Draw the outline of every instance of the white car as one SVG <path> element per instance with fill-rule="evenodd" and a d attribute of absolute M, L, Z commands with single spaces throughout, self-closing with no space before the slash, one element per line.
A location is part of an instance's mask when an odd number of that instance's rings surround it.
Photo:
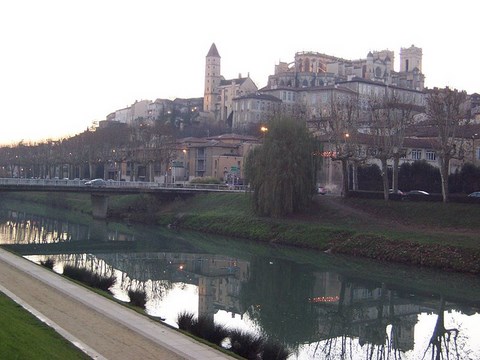
<path fill-rule="evenodd" d="M 86 182 L 85 184 L 86 186 L 99 187 L 105 187 L 106 185 L 106 181 L 102 179 L 98 178 L 99 179 L 94 179 Z"/>
<path fill-rule="evenodd" d="M 323 195 L 325 195 L 327 192 L 328 191 L 324 188 L 326 187 L 320 186 L 317 189 L 317 193 Z"/>

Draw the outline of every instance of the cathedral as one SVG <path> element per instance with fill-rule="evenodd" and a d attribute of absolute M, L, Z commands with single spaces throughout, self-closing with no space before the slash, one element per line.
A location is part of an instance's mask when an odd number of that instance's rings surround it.
<path fill-rule="evenodd" d="M 400 52 L 400 71 L 394 71 L 394 52 L 389 50 L 369 52 L 365 59 L 353 60 L 348 60 L 315 52 L 297 52 L 292 63 L 281 62 L 275 66 L 275 73 L 269 77 L 267 88 L 271 89 L 284 86 L 297 88 L 325 86 L 354 79 L 363 79 L 408 89 L 422 91 L 424 87 L 424 76 L 422 72 L 422 49 L 413 45 L 409 48 L 402 48 Z"/>

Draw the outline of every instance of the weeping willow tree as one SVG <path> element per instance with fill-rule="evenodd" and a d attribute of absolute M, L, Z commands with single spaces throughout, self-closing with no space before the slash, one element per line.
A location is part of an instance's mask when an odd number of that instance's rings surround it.
<path fill-rule="evenodd" d="M 309 132 L 304 123 L 293 118 L 283 116 L 274 119 L 270 122 L 266 133 L 263 145 L 256 148 L 250 152 L 246 160 L 245 169 L 246 176 L 253 190 L 253 203 L 255 211 L 260 215 L 278 217 L 301 211 L 307 207 L 315 190 L 316 176 L 315 177 L 316 161 L 315 140 Z"/>

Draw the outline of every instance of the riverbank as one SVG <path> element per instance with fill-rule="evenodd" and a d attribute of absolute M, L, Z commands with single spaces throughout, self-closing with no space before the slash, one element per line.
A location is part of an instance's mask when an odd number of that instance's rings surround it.
<path fill-rule="evenodd" d="M 3 291 L 45 323 L 93 359 L 116 359 L 120 360 L 139 359 L 164 359 L 169 360 L 192 359 L 233 359 L 233 357 L 209 346 L 164 324 L 111 299 L 111 297 L 96 293 L 28 260 L 0 249 L 0 296 Z M 25 344 L 36 345 L 34 339 L 28 339 L 28 335 L 37 336 L 32 332 L 20 332 L 17 337 L 10 332 L 3 337 L 7 350 L 0 358 L 70 359 L 83 359 L 87 358 L 77 352 L 65 352 L 73 346 L 63 341 L 56 347 L 50 347 L 47 342 L 37 348 L 36 356 L 28 356 L 31 352 L 27 349 L 22 349 L 18 346 L 29 347 Z M 25 312 L 20 310 L 20 315 L 2 331 L 12 327 L 22 329 L 27 325 L 24 318 Z"/>
<path fill-rule="evenodd" d="M 449 204 L 425 202 L 400 202 L 365 199 L 348 199 L 326 196 L 316 196 L 308 212 L 282 219 L 261 218 L 253 214 L 249 194 L 209 194 L 162 204 L 149 195 L 110 197 L 109 218 L 130 223 L 139 222 L 199 231 L 265 243 L 285 245 L 364 257 L 384 261 L 423 266 L 444 270 L 475 274 L 480 274 L 480 206 L 473 204 Z M 61 205 L 84 213 L 90 198 L 63 194 Z M 41 197 L 30 194 L 9 194 L 14 198 L 42 202 Z M 57 202 L 49 199 L 49 205 Z"/>

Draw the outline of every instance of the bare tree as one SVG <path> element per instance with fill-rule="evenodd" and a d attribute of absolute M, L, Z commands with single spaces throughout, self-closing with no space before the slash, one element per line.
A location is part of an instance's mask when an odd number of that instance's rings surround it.
<path fill-rule="evenodd" d="M 400 158 L 406 156 L 406 151 L 404 147 L 405 131 L 407 127 L 413 124 L 415 115 L 422 111 L 422 107 L 415 104 L 409 100 L 403 99 L 397 94 L 387 89 L 386 95 L 379 97 L 373 97 L 369 99 L 369 105 L 371 113 L 371 121 L 369 125 L 370 134 L 373 135 L 373 149 L 371 149 L 371 155 L 380 160 L 381 164 L 384 198 L 387 202 L 389 196 L 388 161 L 393 159 L 392 176 L 392 186 L 395 193 L 398 189 L 398 171 Z"/>
<path fill-rule="evenodd" d="M 364 160 L 357 138 L 359 115 L 358 102 L 356 97 L 340 98 L 331 98 L 329 106 L 323 109 L 316 124 L 319 129 L 327 138 L 328 142 L 331 146 L 330 157 L 333 161 L 340 161 L 342 170 L 342 194 L 348 197 L 349 189 L 349 165 L 353 163 L 354 169 L 358 163 Z"/>
<path fill-rule="evenodd" d="M 427 106 L 426 113 L 429 125 L 435 128 L 437 133 L 436 140 L 437 154 L 439 159 L 443 201 L 448 202 L 449 195 L 448 184 L 448 179 L 450 163 L 450 159 L 463 159 L 464 155 L 464 143 L 463 138 L 457 138 L 458 128 L 469 123 L 469 113 L 467 105 L 467 97 L 465 91 L 452 90 L 447 87 L 446 88 L 429 90 L 427 94 Z"/>

